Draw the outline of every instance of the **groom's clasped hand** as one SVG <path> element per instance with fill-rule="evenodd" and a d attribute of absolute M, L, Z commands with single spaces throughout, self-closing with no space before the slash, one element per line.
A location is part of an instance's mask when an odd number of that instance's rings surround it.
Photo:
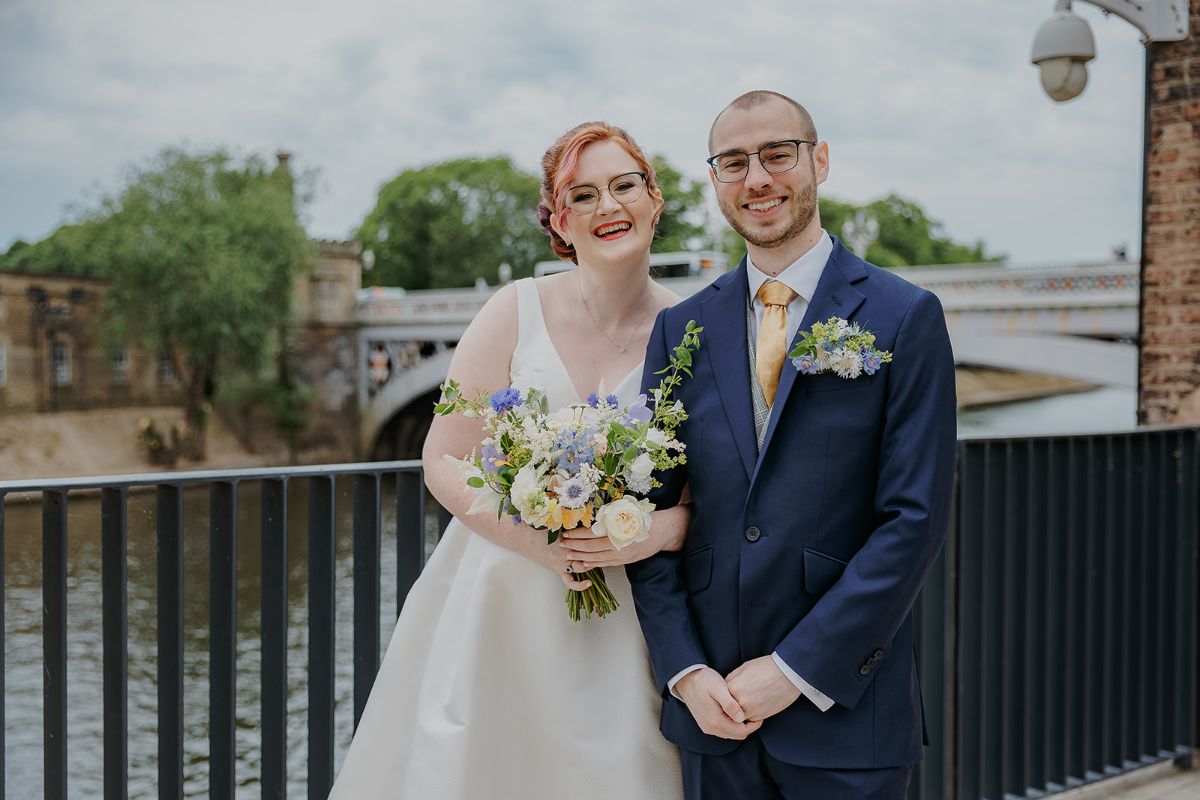
<path fill-rule="evenodd" d="M 764 656 L 744 663 L 724 678 L 712 668 L 701 668 L 683 677 L 676 685 L 676 689 L 704 733 L 727 739 L 741 740 L 758 730 L 764 720 L 788 707 L 800 697 L 800 692 L 779 669 L 770 656 Z"/>

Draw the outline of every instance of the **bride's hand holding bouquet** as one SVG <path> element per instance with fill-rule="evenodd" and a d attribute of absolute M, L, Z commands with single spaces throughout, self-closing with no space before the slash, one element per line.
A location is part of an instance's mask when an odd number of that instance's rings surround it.
<path fill-rule="evenodd" d="M 685 463 L 684 445 L 673 436 L 688 415 L 680 402 L 668 399 L 690 369 L 692 353 L 698 348 L 700 328 L 691 322 L 657 389 L 652 390 L 653 410 L 644 394 L 627 407 L 601 388 L 584 402 L 551 411 L 541 390 L 512 387 L 465 398 L 455 380 L 442 385 L 443 400 L 434 407 L 437 414 L 461 413 L 481 420 L 485 434 L 480 451 L 463 460 L 445 456 L 458 465 L 465 483 L 476 493 L 468 514 L 494 509 L 498 518 L 505 516 L 546 533 L 548 544 L 554 545 L 564 532 L 588 527 L 593 537 L 604 537 L 617 552 L 649 538 L 655 507 L 645 496 L 659 484 L 653 473 Z M 618 607 L 599 567 L 578 576 L 582 590 L 567 592 L 568 613 L 574 621 L 593 614 L 602 617 Z"/>

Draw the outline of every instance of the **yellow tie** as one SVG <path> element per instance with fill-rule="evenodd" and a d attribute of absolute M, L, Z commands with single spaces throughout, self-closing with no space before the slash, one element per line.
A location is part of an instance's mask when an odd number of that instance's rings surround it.
<path fill-rule="evenodd" d="M 787 350 L 787 305 L 799 295 L 780 281 L 768 281 L 761 286 L 757 296 L 764 304 L 765 309 L 759 328 L 756 347 L 756 372 L 768 406 L 773 404 Z"/>

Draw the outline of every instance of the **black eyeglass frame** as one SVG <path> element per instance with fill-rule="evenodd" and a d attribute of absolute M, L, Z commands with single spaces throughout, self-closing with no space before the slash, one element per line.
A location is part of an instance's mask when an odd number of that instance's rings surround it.
<path fill-rule="evenodd" d="M 771 174 L 781 174 L 795 168 L 799 162 L 799 148 L 801 144 L 815 145 L 819 142 L 815 140 L 795 139 L 787 139 L 772 142 L 765 144 L 756 151 L 748 153 L 736 150 L 728 151 L 714 155 L 705 160 L 718 182 L 730 184 L 742 181 L 748 174 L 751 156 L 756 157 L 765 171 Z M 795 162 L 784 170 L 773 170 L 762 160 L 760 155 L 763 151 L 783 144 L 793 144 L 796 148 Z M 744 175 L 733 180 L 722 180 L 716 163 L 718 159 L 734 155 L 743 155 L 747 160 Z"/>

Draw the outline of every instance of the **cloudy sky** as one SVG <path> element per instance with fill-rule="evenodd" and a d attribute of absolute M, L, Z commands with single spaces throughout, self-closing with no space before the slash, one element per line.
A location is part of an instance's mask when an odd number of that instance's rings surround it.
<path fill-rule="evenodd" d="M 611 0 L 607 3 L 462 0 L 404 0 L 139 2 L 135 0 L 0 0 L 0 246 L 46 236 L 78 206 L 119 186 L 126 169 L 168 145 L 225 146 L 241 154 L 291 150 L 298 165 L 319 170 L 318 192 L 305 221 L 312 236 L 346 238 L 373 205 L 378 186 L 404 168 L 462 155 L 507 154 L 531 171 L 554 136 L 581 120 L 601 118 L 626 126 L 647 150 L 663 154 L 686 174 L 703 178 L 707 125 L 727 101 L 750 88 L 770 88 L 792 95 L 809 107 L 832 152 L 826 195 L 861 203 L 895 191 L 916 200 L 957 239 L 981 239 L 1016 263 L 1103 259 L 1117 243 L 1138 250 L 1144 56 L 1136 30 L 1082 2 L 1075 8 L 1094 28 L 1098 53 L 1084 97 L 1060 106 L 1045 98 L 1028 58 L 1032 37 L 1053 6 L 1052 0 L 864 0 L 857 2 Z"/>

